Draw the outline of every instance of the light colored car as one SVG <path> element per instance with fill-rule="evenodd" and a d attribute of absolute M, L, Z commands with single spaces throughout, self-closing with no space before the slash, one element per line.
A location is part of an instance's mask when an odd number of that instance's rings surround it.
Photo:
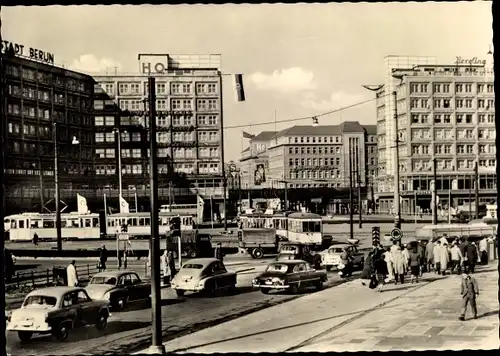
<path fill-rule="evenodd" d="M 204 291 L 208 292 L 212 295 L 215 295 L 217 291 L 225 289 L 230 291 L 234 290 L 237 282 L 236 273 L 227 271 L 222 261 L 214 258 L 198 258 L 196 259 L 191 259 L 185 263 L 175 276 L 171 282 L 171 286 L 176 292 L 178 296 L 183 296 L 186 291 L 195 292 L 200 292 Z"/>
<path fill-rule="evenodd" d="M 97 300 L 104 300 L 109 301 L 111 307 L 115 310 L 122 310 L 128 302 L 141 301 L 146 301 L 149 305 L 150 301 L 151 285 L 149 282 L 142 281 L 136 272 L 125 270 L 107 271 L 98 273 L 94 275 L 85 289 L 91 298 Z"/>
<path fill-rule="evenodd" d="M 92 300 L 84 289 L 79 287 L 51 287 L 35 290 L 28 294 L 25 299 L 21 308 L 12 311 L 7 317 L 7 331 L 16 331 L 21 341 L 29 341 L 34 333 L 41 334 L 51 334 L 61 341 L 65 340 L 68 336 L 71 329 L 88 325 L 95 325 L 98 330 L 102 330 L 106 327 L 108 318 L 112 315 L 109 312 L 109 302 Z"/>
<path fill-rule="evenodd" d="M 359 251 L 356 245 L 352 244 L 336 244 L 329 247 L 326 253 L 322 254 L 322 265 L 325 266 L 327 271 L 330 271 L 334 266 L 336 269 L 341 262 L 341 255 L 346 247 L 348 249 L 350 253 L 353 258 L 353 265 L 362 267 L 364 263 L 364 253 Z"/>

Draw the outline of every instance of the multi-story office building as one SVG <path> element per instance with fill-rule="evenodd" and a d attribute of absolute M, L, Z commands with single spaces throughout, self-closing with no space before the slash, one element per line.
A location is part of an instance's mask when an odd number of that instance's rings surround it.
<path fill-rule="evenodd" d="M 93 77 L 61 68 L 53 65 L 53 56 L 45 53 L 33 57 L 34 50 L 30 48 L 30 57 L 22 56 L 22 50 L 7 51 L 4 55 L 4 86 L 6 108 L 4 125 L 6 133 L 5 146 L 5 173 L 6 211 L 14 213 L 21 210 L 36 211 L 54 196 L 55 187 L 54 180 L 54 145 L 57 145 L 59 165 L 58 171 L 61 199 L 67 203 L 76 200 L 76 193 L 84 194 L 93 190 L 93 114 L 92 109 Z M 15 45 L 15 49 L 22 49 L 21 45 Z"/>
<path fill-rule="evenodd" d="M 484 61 L 472 60 L 468 64 L 440 65 L 426 64 L 391 69 L 392 87 L 396 92 L 398 120 L 399 156 L 398 168 L 400 173 L 401 209 L 404 214 L 431 208 L 433 180 L 433 160 L 437 159 L 437 176 L 438 204 L 442 207 L 455 207 L 475 201 L 474 188 L 474 166 L 478 164 L 479 203 L 485 203 L 495 199 L 496 195 L 495 122 L 494 81 L 492 69 Z M 378 136 L 380 169 L 378 189 L 379 207 L 381 211 L 390 211 L 393 204 L 394 188 L 394 169 L 389 163 L 395 161 L 395 135 L 383 130 L 389 120 L 394 127 L 394 104 L 388 111 L 387 103 L 394 100 L 391 90 L 384 86 L 377 91 L 377 118 L 379 126 Z"/>
<path fill-rule="evenodd" d="M 122 162 L 123 195 L 126 196 L 136 192 L 141 195 L 148 195 L 146 187 L 149 182 L 149 155 L 148 118 L 140 115 L 133 116 L 129 112 L 145 111 L 144 105 L 148 97 L 148 76 L 156 77 L 156 107 L 159 113 L 156 117 L 158 150 L 160 189 L 160 199 L 166 195 L 162 193 L 167 190 L 177 197 L 184 195 L 194 199 L 197 194 L 222 198 L 223 157 L 222 146 L 222 76 L 220 70 L 220 55 L 139 55 L 140 72 L 133 74 L 122 74 L 95 76 L 100 92 L 94 101 L 96 131 L 95 136 L 96 171 L 97 179 L 101 186 L 112 185 L 116 190 L 118 181 L 117 172 L 118 157 Z M 168 179 L 168 174 L 172 174 L 172 170 L 177 174 L 177 178 L 183 177 L 184 181 Z M 161 185 L 173 185 L 173 191 Z M 118 143 L 118 131 L 121 139 Z"/>
<path fill-rule="evenodd" d="M 240 159 L 242 163 L 242 170 L 250 173 L 245 180 L 250 189 L 260 188 L 262 184 L 250 184 L 254 178 L 262 176 L 259 170 L 265 172 L 266 187 L 284 188 L 285 184 L 291 189 L 326 187 L 344 189 L 350 187 L 350 172 L 349 159 L 351 159 L 353 187 L 360 185 L 370 192 L 375 189 L 377 166 L 377 156 L 376 125 L 361 126 L 358 122 L 344 122 L 340 125 L 316 126 L 293 126 L 277 133 L 269 132 L 263 132 L 251 140 L 249 150 L 252 153 Z M 346 202 L 338 201 L 330 208 L 332 212 L 340 212 L 341 206 L 345 206 Z M 261 164 L 249 163 L 244 167 L 245 162 L 256 162 L 263 159 L 266 163 Z"/>
<path fill-rule="evenodd" d="M 263 131 L 251 139 L 248 147 L 242 152 L 240 160 L 241 166 L 240 170 L 242 188 L 247 189 L 251 189 L 268 188 L 272 187 L 269 178 L 269 159 L 268 148 L 271 144 L 271 141 L 277 132 L 273 131 Z"/>

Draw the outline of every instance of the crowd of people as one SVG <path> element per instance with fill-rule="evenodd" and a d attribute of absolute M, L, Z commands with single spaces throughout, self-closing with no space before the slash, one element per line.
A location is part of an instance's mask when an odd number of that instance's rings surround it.
<path fill-rule="evenodd" d="M 391 247 L 384 248 L 380 243 L 375 242 L 372 249 L 367 256 L 365 260 L 362 279 L 370 279 L 370 288 L 374 289 L 378 287 L 378 291 L 382 291 L 384 285 L 388 283 L 403 284 L 405 280 L 405 276 L 410 275 L 410 283 L 418 283 L 421 276 L 425 273 L 431 272 L 441 275 L 445 275 L 449 273 L 465 274 L 474 273 L 476 264 L 487 264 L 488 258 L 488 238 L 482 238 L 478 244 L 463 237 L 459 237 L 450 242 L 446 235 L 435 241 L 414 241 L 404 246 L 398 241 L 393 241 Z"/>

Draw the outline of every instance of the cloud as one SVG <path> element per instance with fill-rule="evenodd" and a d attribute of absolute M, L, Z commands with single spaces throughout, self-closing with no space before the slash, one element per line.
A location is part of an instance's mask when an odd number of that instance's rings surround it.
<path fill-rule="evenodd" d="M 109 71 L 114 71 L 116 66 L 116 70 L 121 70 L 122 67 L 120 63 L 113 60 L 113 59 L 102 57 L 104 58 L 98 58 L 92 54 L 84 54 L 79 57 L 79 59 L 73 61 L 70 66 L 70 69 L 77 71 L 89 73 L 97 73 Z"/>
<path fill-rule="evenodd" d="M 327 111 L 337 109 L 348 106 L 370 99 L 370 98 L 360 94 L 353 94 L 347 93 L 343 91 L 336 91 L 331 94 L 328 100 L 322 99 L 318 100 L 315 94 L 311 92 L 307 92 L 301 102 L 301 104 L 304 108 L 319 111 Z"/>
<path fill-rule="evenodd" d="M 257 88 L 261 90 L 268 90 L 277 91 L 283 93 L 292 93 L 316 88 L 316 84 L 314 80 L 314 76 L 313 72 L 297 67 L 287 68 L 289 69 L 275 70 L 272 74 L 268 74 L 260 72 L 257 72 L 250 75 L 250 79 Z"/>

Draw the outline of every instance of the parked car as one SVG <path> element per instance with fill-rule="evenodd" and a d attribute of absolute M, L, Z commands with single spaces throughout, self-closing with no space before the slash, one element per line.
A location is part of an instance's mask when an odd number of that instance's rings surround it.
<path fill-rule="evenodd" d="M 151 285 L 149 282 L 142 281 L 136 272 L 125 270 L 119 271 L 111 271 L 101 272 L 94 275 L 85 289 L 92 299 L 108 301 L 112 309 L 117 310 L 123 310 L 126 304 L 130 302 L 145 300 L 148 304 L 150 303 Z"/>
<path fill-rule="evenodd" d="M 363 268 L 364 262 L 364 253 L 359 251 L 356 245 L 348 243 L 349 244 L 338 244 L 331 246 L 325 254 L 322 254 L 322 263 L 326 268 L 327 271 L 330 271 L 333 267 L 337 268 L 341 261 L 341 255 L 347 246 L 348 250 L 353 258 L 353 265 L 358 267 Z"/>
<path fill-rule="evenodd" d="M 196 259 L 191 259 L 185 263 L 175 276 L 171 282 L 171 286 L 176 292 L 178 296 L 183 296 L 186 291 L 197 292 L 207 292 L 214 296 L 217 291 L 224 289 L 232 292 L 235 288 L 237 281 L 236 273 L 227 271 L 222 261 L 214 258 L 200 258 Z"/>
<path fill-rule="evenodd" d="M 323 289 L 323 283 L 327 281 L 327 275 L 325 271 L 314 270 L 306 261 L 300 260 L 283 260 L 270 263 L 267 267 L 266 271 L 256 277 L 252 283 L 254 287 L 260 288 L 261 292 L 265 294 L 268 294 L 270 290 L 287 290 L 294 294 L 305 287 L 314 286 L 318 290 Z"/>
<path fill-rule="evenodd" d="M 110 302 L 91 299 L 82 287 L 53 287 L 38 289 L 33 291 L 27 295 L 21 307 L 13 311 L 7 317 L 7 330 L 12 331 L 17 331 L 20 341 L 29 341 L 34 333 L 41 334 L 51 334 L 61 341 L 67 339 L 70 329 L 91 325 L 95 325 L 98 330 L 103 330 L 107 325 L 108 319 L 111 315 L 108 307 Z"/>

